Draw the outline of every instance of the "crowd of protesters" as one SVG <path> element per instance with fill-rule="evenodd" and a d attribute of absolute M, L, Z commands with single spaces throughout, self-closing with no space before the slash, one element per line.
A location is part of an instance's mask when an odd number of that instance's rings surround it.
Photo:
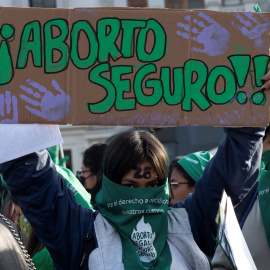
<path fill-rule="evenodd" d="M 269 268 L 269 260 L 270 232 L 268 207 L 270 198 L 269 193 L 269 133 L 263 127 L 225 128 L 225 138 L 220 144 L 216 154 L 212 157 L 207 151 L 192 153 L 182 158 L 177 157 L 168 168 L 169 160 L 164 146 L 153 134 L 145 130 L 132 129 L 119 134 L 108 144 L 95 144 L 83 153 L 82 170 L 78 174 L 79 179 L 69 170 L 58 164 L 50 155 L 46 149 L 0 164 L 1 181 L 0 200 L 1 204 L 0 233 L 0 268 L 5 269 L 85 269 L 109 269 L 113 270 L 146 269 L 164 270 L 189 269 L 232 269 L 221 250 L 217 246 L 216 238 L 218 230 L 216 218 L 224 189 L 232 201 L 237 218 L 257 268 L 263 270 Z M 23 238 L 19 220 L 22 211 L 31 226 L 29 240 Z M 265 92 L 270 88 L 270 71 L 263 77 Z M 27 250 L 23 244 L 27 242 Z"/>

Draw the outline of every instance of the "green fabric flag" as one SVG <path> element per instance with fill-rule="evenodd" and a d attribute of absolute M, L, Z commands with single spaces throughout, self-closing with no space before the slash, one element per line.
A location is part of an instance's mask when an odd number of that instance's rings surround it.
<path fill-rule="evenodd" d="M 54 164 L 59 165 L 59 145 L 57 145 L 47 148 L 47 150 L 49 153 L 51 158 L 54 163 Z"/>
<path fill-rule="evenodd" d="M 49 153 L 52 160 L 55 165 L 58 165 L 63 166 L 64 162 L 65 164 L 69 158 L 68 156 L 64 157 L 61 159 L 59 159 L 59 150 L 60 146 L 58 145 L 57 145 L 47 148 L 47 150 Z"/>
<path fill-rule="evenodd" d="M 155 269 L 156 270 L 169 270 L 171 263 L 171 255 L 167 240 L 168 223 L 167 216 L 167 212 L 169 201 L 169 197 L 168 182 L 161 186 L 153 188 L 132 188 L 120 185 L 112 182 L 103 174 L 102 190 L 96 195 L 96 200 L 99 210 L 102 215 L 119 233 L 121 237 L 123 253 L 123 261 L 125 270 Z"/>

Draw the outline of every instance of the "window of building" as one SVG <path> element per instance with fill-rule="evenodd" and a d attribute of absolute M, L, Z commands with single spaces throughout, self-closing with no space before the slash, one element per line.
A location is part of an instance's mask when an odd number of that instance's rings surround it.
<path fill-rule="evenodd" d="M 197 9 L 204 8 L 204 0 L 188 0 L 188 8 L 191 9 Z"/>
<path fill-rule="evenodd" d="M 166 8 L 181 9 L 197 9 L 204 8 L 204 0 L 166 0 Z"/>
<path fill-rule="evenodd" d="M 29 6 L 32 7 L 36 7 L 51 8 L 55 8 L 56 6 L 56 0 L 30 0 L 29 2 Z"/>
<path fill-rule="evenodd" d="M 128 5 L 131 7 L 146 7 L 148 6 L 147 1 L 148 0 L 128 0 Z"/>
<path fill-rule="evenodd" d="M 241 5 L 243 4 L 243 0 L 222 0 L 222 6 L 230 6 Z"/>
<path fill-rule="evenodd" d="M 188 0 L 166 0 L 166 8 L 179 9 L 187 9 L 188 7 Z"/>

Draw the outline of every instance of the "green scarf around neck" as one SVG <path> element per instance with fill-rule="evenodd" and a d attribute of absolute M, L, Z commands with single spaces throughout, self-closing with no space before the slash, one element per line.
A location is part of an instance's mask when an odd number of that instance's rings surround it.
<path fill-rule="evenodd" d="M 101 214 L 119 233 L 122 241 L 123 259 L 125 270 L 142 270 L 146 269 L 165 270 L 169 270 L 171 263 L 171 255 L 167 240 L 168 222 L 167 217 L 167 213 L 169 198 L 168 182 L 161 186 L 153 188 L 133 188 L 120 185 L 111 181 L 104 175 L 103 177 L 102 188 L 96 197 L 96 202 Z"/>

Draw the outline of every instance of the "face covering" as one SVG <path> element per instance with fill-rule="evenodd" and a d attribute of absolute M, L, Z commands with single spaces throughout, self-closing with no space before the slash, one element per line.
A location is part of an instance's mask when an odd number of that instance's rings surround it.
<path fill-rule="evenodd" d="M 92 205 L 96 203 L 95 200 L 96 195 L 100 190 L 102 186 L 102 182 L 99 176 L 99 172 L 96 176 L 97 177 L 97 181 L 95 186 L 91 189 L 87 188 L 85 188 L 87 192 L 91 195 L 91 203 Z M 84 187 L 85 184 L 85 180 L 88 179 L 82 176 L 81 177 L 80 175 L 79 180 Z"/>
<path fill-rule="evenodd" d="M 91 203 L 94 204 L 96 203 L 95 199 L 97 194 L 100 190 L 102 186 L 102 181 L 100 180 L 101 181 L 97 181 L 96 185 L 91 189 L 86 189 L 88 193 L 92 194 L 91 195 Z"/>
<path fill-rule="evenodd" d="M 133 188 L 120 185 L 110 181 L 104 174 L 103 178 L 101 191 L 96 195 L 96 202 L 101 214 L 119 233 L 121 237 L 123 254 L 123 262 L 126 270 L 143 269 L 169 270 L 171 263 L 171 255 L 167 240 L 168 223 L 167 218 L 167 211 L 169 200 L 169 196 L 168 183 L 158 187 L 152 188 Z"/>

